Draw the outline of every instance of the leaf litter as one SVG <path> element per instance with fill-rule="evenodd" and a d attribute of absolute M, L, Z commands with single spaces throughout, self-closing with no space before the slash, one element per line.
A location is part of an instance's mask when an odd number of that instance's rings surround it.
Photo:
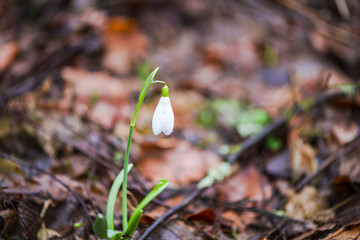
<path fill-rule="evenodd" d="M 151 118 L 160 88 L 151 90 L 140 111 L 130 158 L 137 168 L 130 173 L 129 186 L 130 204 L 140 201 L 159 179 L 168 179 L 171 186 L 147 207 L 134 238 L 163 239 L 307 239 L 357 238 L 359 230 L 357 199 L 360 170 L 358 166 L 359 106 L 357 85 L 352 83 L 360 77 L 358 67 L 360 56 L 355 50 L 360 47 L 357 16 L 360 10 L 356 1 L 309 3 L 282 0 L 277 2 L 259 1 L 256 5 L 250 1 L 189 1 L 174 1 L 107 3 L 93 4 L 89 1 L 59 1 L 48 4 L 38 1 L 0 3 L 0 163 L 1 200 L 0 217 L 5 223 L 0 230 L 1 238 L 46 239 L 57 236 L 67 239 L 95 239 L 91 224 L 97 213 L 104 213 L 109 189 L 122 164 L 129 122 L 144 76 L 155 67 L 160 67 L 158 78 L 168 81 L 175 115 L 174 135 L 170 137 L 155 137 L 151 135 Z M 121 212 L 118 198 L 115 213 L 115 225 L 121 225 Z M 164 225 L 156 222 L 175 209 Z M 153 225 L 156 231 L 149 236 L 147 232 Z"/>

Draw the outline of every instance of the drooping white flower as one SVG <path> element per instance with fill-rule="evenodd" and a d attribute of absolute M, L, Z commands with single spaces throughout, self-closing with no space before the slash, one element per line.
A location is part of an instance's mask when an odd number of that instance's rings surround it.
<path fill-rule="evenodd" d="M 165 86 L 163 88 L 162 95 L 156 108 L 153 115 L 152 124 L 153 134 L 157 135 L 163 132 L 167 135 L 171 134 L 173 132 L 174 124 L 174 115 L 171 104 L 170 99 L 168 96 L 168 88 L 169 87 Z"/>

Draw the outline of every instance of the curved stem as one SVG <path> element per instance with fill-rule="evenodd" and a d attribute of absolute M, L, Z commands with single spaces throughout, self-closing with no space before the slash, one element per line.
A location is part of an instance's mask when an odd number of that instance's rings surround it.
<path fill-rule="evenodd" d="M 163 81 L 157 80 L 156 80 L 152 82 L 152 84 L 155 83 L 161 83 L 165 85 L 166 87 L 167 85 L 167 83 Z"/>
<path fill-rule="evenodd" d="M 148 77 L 144 83 L 139 96 L 139 100 L 138 102 L 130 124 L 129 136 L 128 137 L 127 147 L 125 155 L 124 166 L 123 170 L 124 170 L 123 180 L 122 197 L 122 209 L 123 227 L 123 231 L 125 232 L 126 231 L 128 226 L 127 211 L 127 175 L 129 158 L 130 148 L 132 137 L 133 132 L 135 125 L 136 118 L 141 105 L 150 86 L 154 81 L 153 80 L 159 68 L 156 68 Z"/>
<path fill-rule="evenodd" d="M 130 125 L 127 147 L 125 155 L 124 166 L 124 172 L 127 173 L 129 158 L 130 148 L 132 136 L 135 125 L 136 117 L 139 110 L 142 102 L 138 102 L 132 119 Z M 122 198 L 122 209 L 123 227 L 123 231 L 125 232 L 127 228 L 128 223 L 127 214 L 127 174 L 124 174 L 123 179 Z"/>

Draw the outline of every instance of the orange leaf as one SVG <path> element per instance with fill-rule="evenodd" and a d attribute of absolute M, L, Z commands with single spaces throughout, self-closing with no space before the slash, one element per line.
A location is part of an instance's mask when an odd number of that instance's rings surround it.
<path fill-rule="evenodd" d="M 0 47 L 0 71 L 2 71 L 6 69 L 11 63 L 14 59 L 17 53 L 19 48 L 17 42 L 13 41 L 11 42 L 9 42 L 1 46 Z"/>
<path fill-rule="evenodd" d="M 214 223 L 216 219 L 216 215 L 213 209 L 209 208 L 205 209 L 204 209 L 196 213 L 192 214 L 186 218 L 187 220 L 192 221 L 202 221 L 206 222 L 210 224 L 212 224 Z"/>

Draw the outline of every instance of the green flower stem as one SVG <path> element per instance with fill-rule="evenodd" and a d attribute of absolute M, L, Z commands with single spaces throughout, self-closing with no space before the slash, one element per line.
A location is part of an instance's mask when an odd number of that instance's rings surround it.
<path fill-rule="evenodd" d="M 128 169 L 129 156 L 132 137 L 133 132 L 135 125 L 136 118 L 141 105 L 150 86 L 153 82 L 163 82 L 161 81 L 153 81 L 154 78 L 158 70 L 158 68 L 156 68 L 148 77 L 144 83 L 140 93 L 138 102 L 132 119 L 130 125 L 129 135 L 128 138 L 127 147 L 125 155 L 124 166 L 123 171 L 124 169 L 124 173 L 127 173 Z M 127 174 L 124 174 L 123 177 L 122 199 L 122 207 L 123 225 L 123 229 L 124 233 L 126 231 L 128 226 L 127 211 Z"/>
<path fill-rule="evenodd" d="M 167 83 L 163 81 L 157 80 L 152 82 L 153 83 L 161 83 L 165 85 L 166 87 L 167 85 Z"/>
<path fill-rule="evenodd" d="M 123 180 L 122 197 L 122 207 L 123 225 L 123 231 L 126 231 L 127 227 L 127 174 L 124 174 Z M 125 156 L 124 167 L 124 173 L 127 173 L 129 156 L 131 141 L 133 132 L 135 125 L 130 125 L 129 135 L 128 140 L 126 152 Z"/>

